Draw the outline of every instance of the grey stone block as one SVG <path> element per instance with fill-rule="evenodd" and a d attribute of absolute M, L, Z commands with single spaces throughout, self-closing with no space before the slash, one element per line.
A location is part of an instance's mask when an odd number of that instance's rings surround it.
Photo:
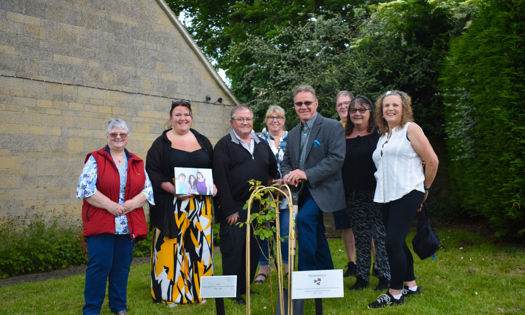
<path fill-rule="evenodd" d="M 45 19 L 46 17 L 47 10 L 49 6 L 48 4 L 44 3 L 32 2 L 31 5 L 26 6 L 24 14 L 31 16 L 40 18 Z M 20 2 L 18 1 L 12 1 L 15 2 Z"/>
<path fill-rule="evenodd" d="M 14 55 L 2 54 L 0 56 L 0 69 L 4 71 L 13 71 L 17 72 L 18 71 L 24 67 L 24 60 L 18 56 Z"/>
<path fill-rule="evenodd" d="M 24 14 L 26 10 L 27 2 L 27 0 L 13 0 L 11 1 L 7 0 L 3 0 L 1 1 L 0 2 L 0 9 L 17 13 Z"/>
<path fill-rule="evenodd" d="M 26 135 L 3 135 L 0 139 L 0 146 L 5 150 L 9 150 L 15 152 L 28 151 L 35 147 L 36 141 L 37 141 L 34 136 Z"/>

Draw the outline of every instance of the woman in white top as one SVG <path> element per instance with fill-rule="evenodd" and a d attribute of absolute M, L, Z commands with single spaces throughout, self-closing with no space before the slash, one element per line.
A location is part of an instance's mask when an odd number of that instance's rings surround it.
<path fill-rule="evenodd" d="M 393 90 L 381 95 L 376 103 L 376 116 L 381 135 L 373 155 L 373 159 L 377 169 L 375 176 L 377 181 L 374 201 L 382 204 L 383 221 L 386 229 L 386 247 L 391 273 L 390 287 L 387 293 L 379 296 L 377 300 L 367 306 L 370 308 L 378 308 L 400 304 L 404 304 L 404 297 L 420 293 L 415 280 L 413 265 L 413 258 L 405 240 L 408 234 L 414 216 L 428 196 L 432 184 L 435 178 L 439 162 L 437 157 L 427 138 L 420 127 L 413 122 L 410 96 L 404 92 Z M 426 161 L 426 167 L 422 168 L 422 160 Z"/>

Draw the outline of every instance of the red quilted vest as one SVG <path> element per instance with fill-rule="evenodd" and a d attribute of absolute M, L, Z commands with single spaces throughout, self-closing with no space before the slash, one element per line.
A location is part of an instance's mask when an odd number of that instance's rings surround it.
<path fill-rule="evenodd" d="M 98 177 L 96 186 L 98 191 L 114 202 L 118 202 L 119 197 L 120 177 L 116 166 L 107 146 L 99 150 L 89 153 L 86 157 L 85 163 L 92 155 L 97 163 L 98 171 L 97 175 Z M 115 217 L 105 209 L 98 208 L 89 204 L 84 198 L 82 210 L 83 230 L 84 237 L 106 233 L 115 234 Z M 125 201 L 131 199 L 142 192 L 146 179 L 143 160 L 126 150 L 126 158 L 128 159 L 127 180 L 125 190 Z M 130 235 L 132 239 L 142 240 L 147 236 L 148 229 L 143 208 L 141 207 L 126 214 L 130 231 Z"/>

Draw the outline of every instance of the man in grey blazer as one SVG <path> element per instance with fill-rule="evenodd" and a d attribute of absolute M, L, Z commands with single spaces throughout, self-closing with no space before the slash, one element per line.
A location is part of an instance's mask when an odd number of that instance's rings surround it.
<path fill-rule="evenodd" d="M 299 270 L 310 270 L 333 269 L 333 264 L 326 236 L 323 220 L 323 212 L 333 212 L 345 208 L 345 201 L 341 170 L 346 155 L 344 129 L 341 123 L 335 120 L 323 117 L 317 113 L 318 102 L 314 88 L 306 84 L 295 89 L 294 94 L 294 105 L 301 122 L 289 132 L 287 145 L 281 166 L 284 182 L 289 185 L 297 185 L 301 179 L 307 185 L 300 198 L 300 209 L 296 219 L 298 233 L 299 253 L 298 260 Z"/>

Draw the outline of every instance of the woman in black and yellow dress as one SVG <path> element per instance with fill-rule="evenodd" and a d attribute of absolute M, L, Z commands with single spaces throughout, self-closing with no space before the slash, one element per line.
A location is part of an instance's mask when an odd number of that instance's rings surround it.
<path fill-rule="evenodd" d="M 206 302 L 199 297 L 201 277 L 213 275 L 211 196 L 205 196 L 189 194 L 175 195 L 174 178 L 174 167 L 205 168 L 211 168 L 212 164 L 213 147 L 207 138 L 190 127 L 193 119 L 190 101 L 178 100 L 172 102 L 170 113 L 170 123 L 172 127 L 164 132 L 154 142 L 148 152 L 146 168 L 152 182 L 156 204 L 150 208 L 150 221 L 153 231 L 151 269 L 151 283 L 152 297 L 155 302 L 164 303 L 170 307 L 188 303 L 201 303 Z"/>

